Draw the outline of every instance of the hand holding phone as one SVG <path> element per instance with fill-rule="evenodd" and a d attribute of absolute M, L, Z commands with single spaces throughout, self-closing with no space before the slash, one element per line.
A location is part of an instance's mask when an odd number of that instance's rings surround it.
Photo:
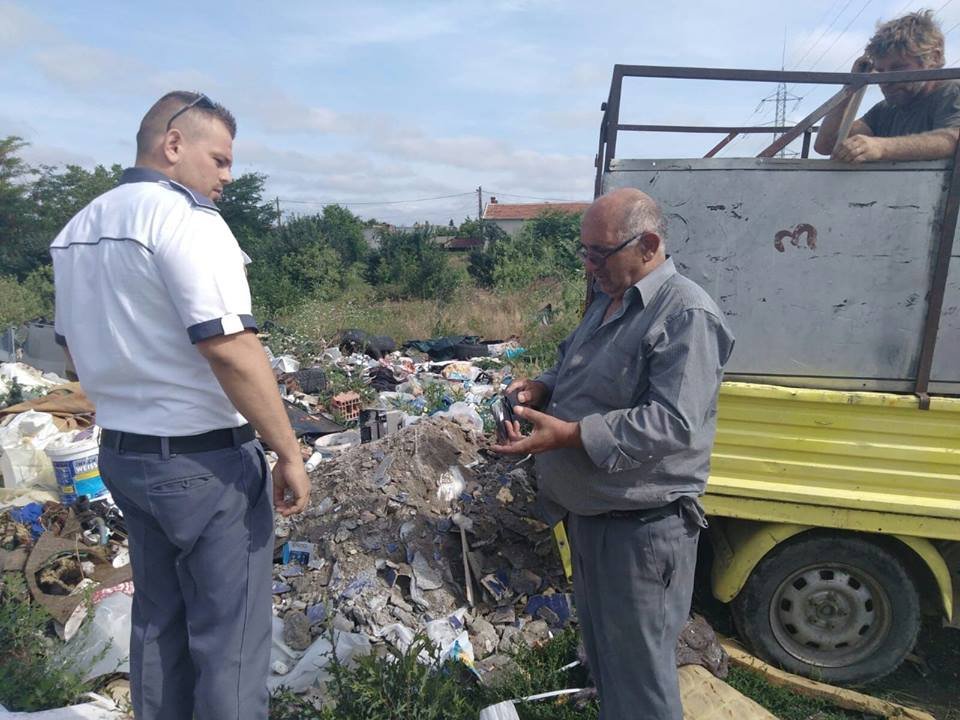
<path fill-rule="evenodd" d="M 495 398 L 491 406 L 491 410 L 495 421 L 497 439 L 499 443 L 504 443 L 508 441 L 507 424 L 515 422 L 517 418 L 513 411 L 514 407 L 518 404 L 516 392 L 512 393 L 505 393 Z"/>

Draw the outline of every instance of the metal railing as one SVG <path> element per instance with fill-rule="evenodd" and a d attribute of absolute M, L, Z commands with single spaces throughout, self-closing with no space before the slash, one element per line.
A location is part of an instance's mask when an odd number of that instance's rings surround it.
<path fill-rule="evenodd" d="M 603 174 L 610 170 L 610 162 L 615 158 L 619 132 L 662 132 L 724 134 L 724 138 L 710 149 L 704 157 L 710 158 L 741 134 L 767 133 L 780 135 L 755 157 L 771 158 L 803 135 L 802 159 L 808 157 L 811 137 L 818 121 L 849 99 L 838 142 L 843 140 L 852 122 L 865 89 L 870 85 L 904 82 L 960 79 L 960 68 L 947 68 L 879 73 L 850 73 L 629 65 L 618 65 L 614 66 L 608 99 L 600 106 L 603 113 L 595 165 L 595 198 L 601 194 Z M 704 80 L 804 84 L 841 84 L 842 88 L 796 124 L 784 127 L 757 127 L 624 124 L 620 122 L 620 114 L 623 80 L 628 77 L 692 80 Z M 924 409 L 929 407 L 928 389 L 947 282 L 949 266 L 960 206 L 960 143 L 958 141 L 949 175 L 932 276 L 914 391 Z"/>

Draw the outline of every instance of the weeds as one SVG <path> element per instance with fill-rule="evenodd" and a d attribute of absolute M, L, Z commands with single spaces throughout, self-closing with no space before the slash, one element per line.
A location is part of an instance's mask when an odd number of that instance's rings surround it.
<path fill-rule="evenodd" d="M 61 707 L 76 702 L 82 694 L 92 689 L 92 684 L 83 679 L 87 667 L 79 667 L 56 651 L 55 642 L 47 633 L 52 620 L 43 608 L 31 602 L 22 578 L 14 574 L 7 574 L 0 595 L 0 703 L 11 711 L 34 711 Z"/>
<path fill-rule="evenodd" d="M 768 684 L 761 675 L 739 667 L 731 667 L 726 682 L 768 710 L 782 720 L 805 720 L 815 715 L 818 720 L 848 720 L 861 717 L 861 715 L 842 711 L 825 701 L 803 697 L 786 689 Z"/>

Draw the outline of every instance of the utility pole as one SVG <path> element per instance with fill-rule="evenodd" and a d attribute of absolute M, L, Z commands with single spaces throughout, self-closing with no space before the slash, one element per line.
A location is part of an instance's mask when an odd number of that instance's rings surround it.
<path fill-rule="evenodd" d="M 772 96 L 768 96 L 761 101 L 761 105 L 771 102 L 775 104 L 775 112 L 774 127 L 785 127 L 787 123 L 787 103 L 799 103 L 801 98 L 793 94 L 788 92 L 787 87 L 785 82 L 779 82 L 777 88 L 776 93 Z M 781 63 L 781 70 L 785 70 L 786 29 L 785 27 Z M 786 147 L 779 151 L 778 157 L 784 158 L 787 154 Z M 784 133 L 776 132 L 773 136 L 774 141 Z M 792 152 L 791 155 L 797 154 Z"/>
<path fill-rule="evenodd" d="M 482 192 L 482 186 L 478 186 L 477 190 L 478 202 L 478 227 L 481 239 L 485 242 L 485 237 L 483 221 Z"/>
<path fill-rule="evenodd" d="M 275 199 L 278 229 L 282 229 L 282 217 L 280 205 L 280 200 L 278 196 Z"/>

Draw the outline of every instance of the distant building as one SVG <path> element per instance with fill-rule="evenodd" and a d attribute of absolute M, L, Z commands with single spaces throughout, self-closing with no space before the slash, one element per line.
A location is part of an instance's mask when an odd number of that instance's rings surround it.
<path fill-rule="evenodd" d="M 364 227 L 362 233 L 367 246 L 372 250 L 379 250 L 381 245 L 381 240 L 382 234 L 393 232 L 396 227 L 386 223 L 381 224 Z"/>
<path fill-rule="evenodd" d="M 448 238 L 444 244 L 445 249 L 449 251 L 462 252 L 468 252 L 477 249 L 485 249 L 485 242 L 482 238 L 474 237 L 456 237 L 452 238 Z"/>
<path fill-rule="evenodd" d="M 513 236 L 518 232 L 525 222 L 529 221 L 548 211 L 570 214 L 583 213 L 589 206 L 590 202 L 526 203 L 511 204 L 505 203 L 499 203 L 495 197 L 491 197 L 484 210 L 483 217 L 484 221 L 489 221 L 497 225 L 509 235 Z"/>

